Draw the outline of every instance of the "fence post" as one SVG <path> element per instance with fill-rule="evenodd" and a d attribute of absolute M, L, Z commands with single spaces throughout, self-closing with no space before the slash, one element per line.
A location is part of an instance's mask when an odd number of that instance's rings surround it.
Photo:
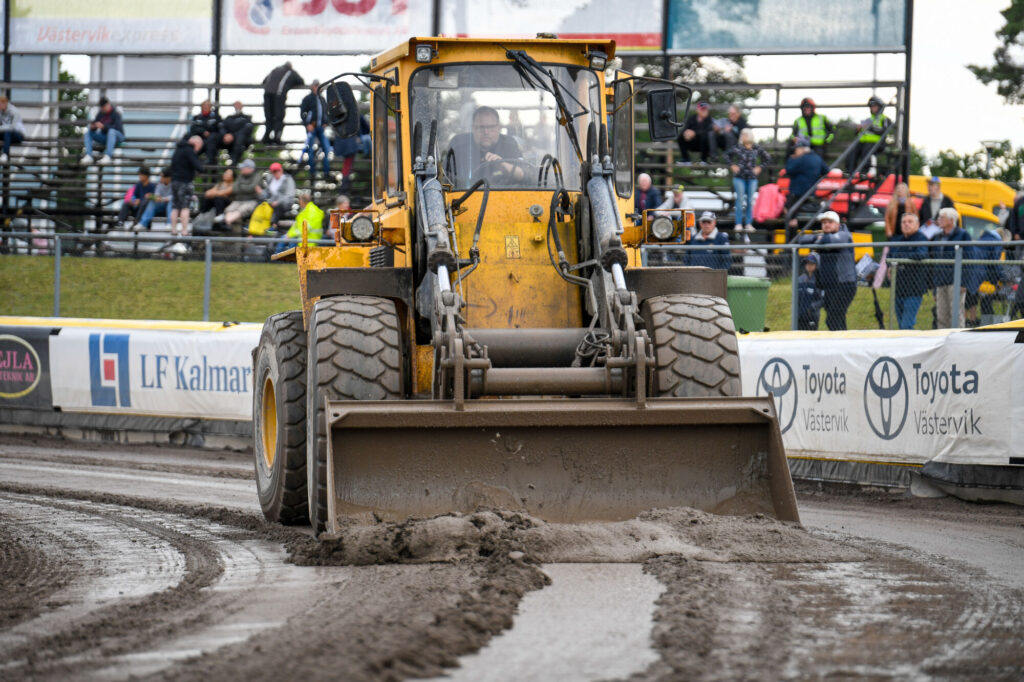
<path fill-rule="evenodd" d="M 204 278 L 203 307 L 203 321 L 209 321 L 210 305 L 210 293 L 212 260 L 212 244 L 210 239 L 205 239 Z"/>
<path fill-rule="evenodd" d="M 55 235 L 55 254 L 54 277 L 54 290 L 53 313 L 53 317 L 60 317 L 60 312 L 61 260 L 62 244 L 60 235 Z"/>
<path fill-rule="evenodd" d="M 794 247 L 790 250 L 791 258 L 791 330 L 798 330 L 798 297 L 799 293 L 798 288 L 799 266 L 799 249 Z"/>
<path fill-rule="evenodd" d="M 952 296 L 951 326 L 955 327 L 959 325 L 960 307 L 960 291 L 962 279 L 962 250 L 959 245 L 954 246 L 955 252 L 954 275 L 953 279 Z"/>

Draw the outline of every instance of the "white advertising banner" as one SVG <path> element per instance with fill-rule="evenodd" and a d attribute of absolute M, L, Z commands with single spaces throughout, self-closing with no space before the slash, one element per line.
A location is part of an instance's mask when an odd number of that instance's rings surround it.
<path fill-rule="evenodd" d="M 662 0 L 635 0 L 629 3 L 618 0 L 569 0 L 555 3 L 548 0 L 441 0 L 441 30 L 446 35 L 480 38 L 495 37 L 522 37 L 533 38 L 539 32 L 552 32 L 565 39 L 615 39 L 617 49 L 660 50 L 662 42 Z"/>
<path fill-rule="evenodd" d="M 943 335 L 821 337 L 765 334 L 739 337 L 744 394 L 756 396 L 774 395 L 787 455 L 850 460 L 914 464 L 936 461 L 970 464 L 1005 465 L 1024 454 L 1024 344 L 1015 344 L 1016 332 L 959 332 Z"/>
<path fill-rule="evenodd" d="M 170 6 L 133 0 L 19 0 L 11 5 L 11 51 L 16 53 L 157 54 L 209 54 L 212 49 L 212 3 L 208 0 L 178 0 Z"/>
<path fill-rule="evenodd" d="M 222 21 L 223 30 L 222 51 L 229 54 L 259 53 L 310 54 L 319 53 L 342 54 L 372 54 L 388 49 L 414 36 L 431 35 L 432 2 L 411 0 L 223 0 Z"/>
<path fill-rule="evenodd" d="M 189 332 L 69 327 L 50 337 L 51 379 L 54 406 L 70 412 L 98 412 L 250 421 L 252 417 L 252 350 L 259 342 L 259 329 L 243 328 L 218 332 Z"/>

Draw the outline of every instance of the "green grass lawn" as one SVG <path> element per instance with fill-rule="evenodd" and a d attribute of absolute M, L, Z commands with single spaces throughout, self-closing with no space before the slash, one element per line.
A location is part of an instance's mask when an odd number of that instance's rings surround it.
<path fill-rule="evenodd" d="M 202 320 L 203 262 L 115 258 L 82 258 L 64 257 L 62 261 L 60 315 L 70 317 L 128 319 Z M 299 308 L 300 302 L 297 276 L 294 264 L 276 263 L 264 264 L 215 262 L 212 269 L 210 319 L 246 322 L 261 322 L 272 313 Z M 0 256 L 0 291 L 5 292 L 0 305 L 0 315 L 50 316 L 53 312 L 53 258 L 41 256 L 9 256 Z M 770 330 L 790 330 L 791 287 L 789 278 L 773 282 L 767 292 L 766 327 Z M 871 290 L 860 286 L 848 312 L 847 320 L 849 329 L 877 329 Z M 918 316 L 918 329 L 931 329 L 932 296 L 927 293 Z M 889 318 L 889 288 L 877 290 L 887 329 L 895 326 Z"/>
<path fill-rule="evenodd" d="M 79 258 L 63 257 L 61 272 L 61 316 L 72 317 L 130 319 L 202 320 L 204 263 L 114 258 Z M 261 322 L 272 313 L 298 308 L 301 303 L 295 264 L 274 263 L 266 264 L 214 262 L 211 273 L 210 320 Z M 0 315 L 49 316 L 53 314 L 54 258 L 41 256 L 7 256 L 0 257 L 0 289 L 4 294 L 0 307 Z"/>

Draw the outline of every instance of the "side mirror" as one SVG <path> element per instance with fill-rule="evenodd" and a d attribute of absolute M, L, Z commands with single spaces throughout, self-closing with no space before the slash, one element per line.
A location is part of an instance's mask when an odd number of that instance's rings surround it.
<path fill-rule="evenodd" d="M 359 110 L 353 92 L 349 84 L 343 81 L 338 81 L 329 84 L 325 90 L 326 96 L 326 109 L 328 122 L 338 136 L 344 138 L 357 136 L 359 128 Z"/>
<path fill-rule="evenodd" d="M 679 135 L 677 130 L 684 126 L 678 122 L 675 91 L 670 88 L 650 89 L 646 95 L 649 135 L 653 141 L 662 141 L 674 139 Z"/>

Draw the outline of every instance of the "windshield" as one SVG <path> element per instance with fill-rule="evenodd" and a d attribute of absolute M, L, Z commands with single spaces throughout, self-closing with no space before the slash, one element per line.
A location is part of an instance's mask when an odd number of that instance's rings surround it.
<path fill-rule="evenodd" d="M 559 105 L 551 92 L 533 87 L 510 63 L 498 64 L 448 64 L 424 68 L 414 73 L 411 86 L 411 125 L 421 124 L 425 140 L 433 120 L 437 122 L 438 164 L 444 180 L 458 189 L 466 189 L 480 178 L 486 178 L 492 189 L 553 189 L 561 185 L 570 190 L 580 190 L 579 160 L 567 133 L 559 124 Z M 600 115 L 599 87 L 596 75 L 584 67 L 545 66 L 555 78 L 579 139 L 585 142 L 588 125 Z"/>

